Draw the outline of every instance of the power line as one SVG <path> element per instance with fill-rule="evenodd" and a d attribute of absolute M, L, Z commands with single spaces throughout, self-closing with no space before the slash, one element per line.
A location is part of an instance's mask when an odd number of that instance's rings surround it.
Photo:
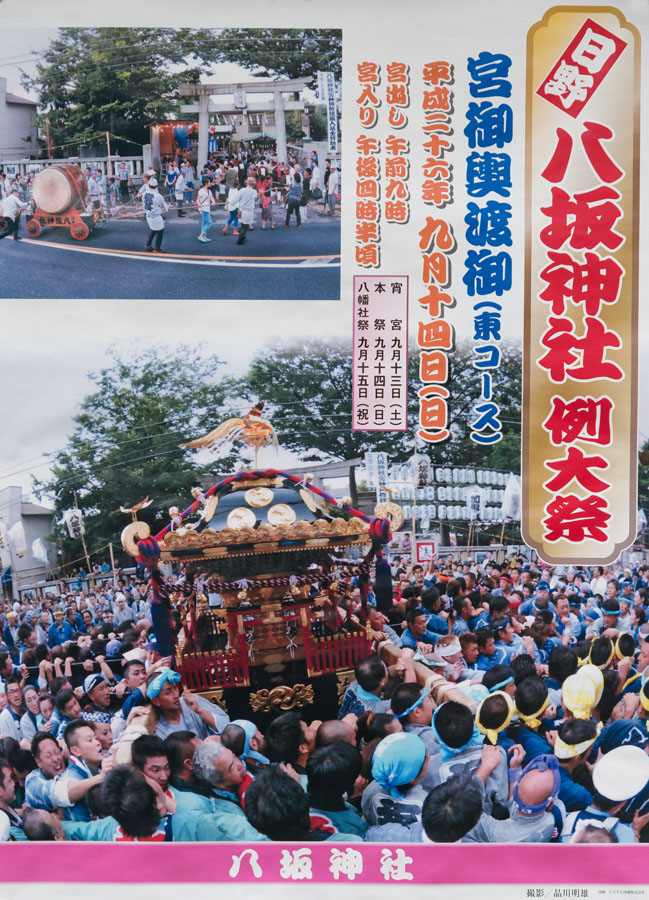
<path fill-rule="evenodd" d="M 180 438 L 184 436 L 184 428 L 179 427 L 175 430 L 136 437 L 120 442 L 115 442 L 117 447 L 121 447 L 142 440 L 168 436 L 177 432 Z M 250 410 L 250 401 L 244 405 L 234 408 L 229 408 L 214 407 L 219 416 L 230 417 L 239 417 Z M 170 423 L 167 419 L 154 422 L 130 426 L 128 432 L 152 428 Z M 268 404 L 280 408 L 304 405 L 305 401 L 300 400 Z M 335 404 L 345 402 L 344 398 L 337 397 L 319 400 L 319 404 Z M 0 478 L 8 477 L 14 474 L 21 474 L 31 467 L 26 467 L 8 472 L 0 472 Z M 325 413 L 326 418 L 337 417 L 351 417 L 351 411 L 347 413 Z M 54 453 L 63 451 L 49 451 L 41 456 L 33 458 L 34 465 L 40 459 L 46 457 L 53 457 Z M 309 414 L 322 417 L 317 410 Z M 209 409 L 201 414 L 209 415 Z M 93 448 L 89 448 L 88 452 L 94 452 Z"/>
<path fill-rule="evenodd" d="M 182 455 L 182 450 L 174 443 L 162 447 L 155 452 L 117 461 L 108 465 L 102 464 L 96 467 L 89 467 L 88 469 L 78 468 L 74 470 L 64 478 L 58 480 L 56 485 L 61 487 L 78 480 L 81 475 L 90 478 L 96 478 L 101 472 L 123 469 L 140 462 L 147 461 L 151 462 L 173 454 Z M 315 431 L 310 429 L 294 432 L 298 437 L 301 433 L 307 437 L 316 437 L 323 435 L 350 434 L 349 428 L 343 428 L 333 429 L 329 428 L 321 431 Z M 312 443 L 309 447 L 305 446 L 302 451 L 306 453 L 320 449 Z M 325 455 L 328 451 L 321 450 Z"/>
<path fill-rule="evenodd" d="M 318 38 L 313 35 L 298 34 L 292 37 L 282 34 L 277 37 L 269 36 L 241 36 L 221 37 L 222 32 L 216 31 L 219 36 L 209 40 L 202 39 L 199 46 L 216 48 L 229 45 L 240 46 L 242 42 L 257 43 L 278 43 L 282 44 L 312 42 Z M 62 53 L 66 52 L 73 53 L 79 52 L 77 47 L 67 45 L 68 35 L 63 34 L 57 38 L 50 39 L 50 45 L 57 43 L 63 45 L 57 52 Z M 113 50 L 117 52 L 123 51 L 125 48 L 113 42 L 102 44 L 98 44 L 92 47 L 92 52 L 109 52 Z M 51 49 L 51 45 L 49 50 L 29 51 L 9 57 L 0 57 L 0 63 L 22 56 L 31 57 L 45 56 Z M 161 29 L 160 39 L 165 40 L 168 36 L 163 32 L 173 31 L 177 33 L 181 31 L 191 34 L 200 34 L 204 29 L 186 29 Z M 323 32 L 340 31 L 340 29 L 316 29 Z M 91 34 L 97 29 L 84 29 L 87 33 Z M 188 55 L 198 55 L 193 49 Z M 270 29 L 280 32 L 283 29 Z M 241 29 L 245 32 L 249 29 Z"/>
<path fill-rule="evenodd" d="M 217 49 L 230 46 L 239 47 L 243 43 L 262 44 L 276 44 L 285 45 L 289 43 L 301 44 L 305 42 L 312 43 L 317 40 L 317 36 L 300 34 L 290 37 L 282 34 L 277 37 L 269 36 L 215 37 L 211 40 L 200 39 L 200 48 L 208 48 Z M 63 54 L 67 52 L 71 55 L 78 53 L 78 47 L 65 44 L 69 36 L 63 35 L 50 41 L 50 47 L 46 50 L 33 51 L 0 58 L 0 64 L 22 57 L 27 61 L 34 61 L 46 57 L 50 53 Z M 88 49 L 92 52 L 104 53 L 117 52 L 122 52 L 126 49 L 136 49 L 126 41 L 126 48 L 114 42 L 95 45 Z M 302 48 L 300 55 L 322 55 L 326 54 L 326 47 L 319 51 Z M 200 34 L 201 29 L 173 29 L 177 32 L 181 31 Z M 201 58 L 196 50 L 190 50 L 187 55 Z M 62 45 L 59 50 L 54 50 L 52 46 L 55 42 Z M 167 35 L 163 33 L 158 37 L 162 41 L 167 40 Z M 339 29 L 322 29 L 322 31 L 339 31 Z M 144 47 L 143 52 L 153 52 L 148 48 Z M 94 29 L 86 29 L 91 35 Z"/>
<path fill-rule="evenodd" d="M 179 66 L 183 64 L 170 62 L 162 52 L 144 51 L 133 56 L 122 56 L 119 62 L 113 63 L 107 62 L 103 63 L 87 58 L 78 59 L 74 65 L 74 69 L 69 73 L 72 78 L 79 70 L 106 71 L 127 66 L 133 63 L 150 61 L 152 55 L 160 57 L 161 62 L 171 66 Z M 206 69 L 226 63 L 231 63 L 247 69 L 235 60 L 224 59 L 220 60 L 206 60 L 201 56 L 196 55 L 196 65 L 191 65 L 191 61 L 187 56 L 183 61 L 187 69 Z M 47 54 L 34 59 L 29 57 L 13 61 L 9 66 L 14 67 L 24 64 L 47 62 Z M 317 59 L 322 57 L 322 52 L 317 50 L 303 50 L 299 54 L 299 60 L 312 58 Z M 282 61 L 295 59 L 294 52 L 277 50 L 273 50 L 273 55 Z M 266 67 L 260 64 L 256 69 L 275 69 L 276 67 Z M 170 72 L 170 76 L 182 76 L 183 72 Z M 8 67 L 1 60 L 0 67 Z M 250 69 L 250 75 L 254 78 L 254 70 Z M 124 48 L 114 48 L 119 50 Z"/>
<path fill-rule="evenodd" d="M 144 435 L 121 442 L 109 441 L 111 445 L 103 452 L 108 453 L 118 452 L 128 444 L 136 444 L 144 440 L 158 441 L 176 434 L 176 439 L 186 437 L 180 429 L 170 431 Z M 291 427 L 291 433 L 297 436 L 314 437 L 331 434 L 350 434 L 350 428 L 328 428 L 320 430 L 315 430 L 310 428 L 298 429 Z M 17 470 L 6 473 L 0 473 L 0 478 L 4 479 L 14 475 L 28 473 L 48 463 L 44 462 L 37 465 L 29 465 Z M 351 413 L 326 413 L 322 416 L 315 412 L 310 415 L 316 416 L 320 419 L 351 419 Z M 132 463 L 147 457 L 139 457 L 135 459 L 127 459 L 118 464 L 112 464 L 107 468 L 112 468 L 118 465 L 126 467 Z M 520 420 L 501 417 L 502 424 L 517 426 L 520 430 Z M 473 414 L 456 412 L 455 419 L 468 420 Z M 96 456 L 97 446 L 91 446 L 86 451 L 89 456 Z M 83 451 L 78 451 L 70 454 L 83 461 Z M 51 464 L 56 463 L 56 455 L 51 452 Z M 148 425 L 142 425 L 135 428 L 148 428 L 154 426 Z M 169 446 L 181 450 L 177 443 Z M 107 439 L 100 439 L 99 443 L 107 442 Z M 281 419 L 277 419 L 278 425 L 281 425 Z M 58 453 L 67 453 L 63 450 Z M 154 459 L 155 455 L 148 457 Z M 314 449 L 312 444 L 309 449 Z M 73 480 L 71 476 L 69 480 Z"/>

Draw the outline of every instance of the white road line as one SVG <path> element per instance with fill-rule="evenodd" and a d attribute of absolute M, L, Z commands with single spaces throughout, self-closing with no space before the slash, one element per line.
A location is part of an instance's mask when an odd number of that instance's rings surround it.
<path fill-rule="evenodd" d="M 277 268 L 300 268 L 306 265 L 316 268 L 340 267 L 340 260 L 333 262 L 331 257 L 326 257 L 292 263 L 263 263 L 248 261 L 242 258 L 241 262 L 215 259 L 183 259 L 165 255 L 122 253 L 118 251 L 108 251 L 92 248 L 86 248 L 71 246 L 55 243 L 41 242 L 36 240 L 22 239 L 26 243 L 33 243 L 39 246 L 108 257 L 143 261 L 151 263 L 169 263 L 218 267 L 230 267 L 234 268 L 243 267 L 276 269 Z"/>

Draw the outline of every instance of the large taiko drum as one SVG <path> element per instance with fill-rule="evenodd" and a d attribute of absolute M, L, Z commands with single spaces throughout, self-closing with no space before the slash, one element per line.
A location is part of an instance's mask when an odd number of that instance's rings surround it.
<path fill-rule="evenodd" d="M 44 212 L 54 215 L 64 213 L 80 201 L 85 209 L 88 193 L 87 184 L 82 171 L 76 166 L 67 162 L 46 167 L 36 177 L 33 189 L 33 196 L 37 206 Z"/>

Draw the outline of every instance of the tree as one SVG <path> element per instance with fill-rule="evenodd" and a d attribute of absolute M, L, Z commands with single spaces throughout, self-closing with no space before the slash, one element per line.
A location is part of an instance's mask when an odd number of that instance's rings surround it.
<path fill-rule="evenodd" d="M 138 146 L 149 142 L 149 126 L 181 113 L 182 100 L 175 90 L 180 83 L 198 83 L 201 74 L 220 62 L 235 62 L 260 77 L 287 78 L 310 78 L 319 70 L 331 70 L 339 80 L 341 73 L 341 31 L 302 29 L 225 29 L 111 28 L 62 28 L 46 50 L 33 76 L 22 75 L 22 86 L 39 94 L 41 111 L 39 123 L 44 128 L 49 121 L 51 142 L 59 156 L 63 156 L 63 145 L 72 144 L 72 155 L 76 155 L 78 143 L 102 139 L 106 131 L 125 140 L 111 139 L 111 149 L 125 155 L 139 153 Z"/>
<path fill-rule="evenodd" d="M 327 117 L 325 107 L 319 105 L 314 107 L 313 111 L 310 115 L 310 136 L 313 141 L 322 141 L 327 139 Z"/>
<path fill-rule="evenodd" d="M 302 127 L 302 118 L 298 111 L 289 110 L 285 112 L 285 123 L 286 137 L 288 142 L 291 143 L 301 144 L 304 136 L 304 133 Z"/>
<path fill-rule="evenodd" d="M 209 432 L 225 419 L 244 414 L 258 398 L 268 402 L 264 413 L 273 421 L 281 446 L 300 454 L 303 461 L 345 460 L 362 456 L 367 450 L 386 451 L 393 461 L 406 461 L 413 451 L 413 432 L 418 406 L 418 353 L 410 353 L 408 399 L 410 432 L 352 432 L 352 362 L 349 341 L 312 340 L 274 345 L 258 353 L 244 379 L 219 378 L 220 359 L 184 345 L 171 350 L 164 345 L 119 352 L 113 348 L 109 365 L 88 377 L 95 388 L 82 399 L 67 445 L 55 454 L 50 478 L 35 484 L 35 493 L 53 498 L 57 521 L 55 536 L 62 538 L 67 558 L 81 557 L 79 541 L 71 541 L 61 523 L 63 513 L 74 506 L 75 490 L 84 515 L 90 553 L 116 540 L 128 519 L 118 508 L 132 505 L 148 496 L 155 501 L 138 515 L 157 533 L 168 521 L 168 507 L 188 505 L 194 484 L 215 482 L 222 476 L 250 464 L 241 448 L 205 466 L 193 451 L 178 448 L 181 442 Z M 452 438 L 445 443 L 425 449 L 433 463 L 518 470 L 520 447 L 520 356 L 517 349 L 503 344 L 503 365 L 494 377 L 494 392 L 503 407 L 504 439 L 490 449 L 473 445 L 468 436 L 472 406 L 478 395 L 478 374 L 472 366 L 472 347 L 463 344 L 452 355 L 449 404 Z M 352 495 L 355 491 L 353 469 L 350 473 Z"/>
<path fill-rule="evenodd" d="M 638 475 L 638 509 L 644 511 L 645 515 L 649 518 L 649 440 L 646 440 L 642 445 L 639 456 Z M 646 545 L 646 532 L 639 542 Z"/>
<path fill-rule="evenodd" d="M 214 356 L 202 356 L 198 350 L 180 345 L 173 352 L 161 345 L 127 354 L 111 350 L 112 364 L 88 376 L 96 388 L 84 397 L 74 420 L 75 427 L 64 448 L 55 455 L 51 475 L 47 481 L 34 483 L 38 497 L 45 494 L 53 498 L 57 520 L 56 535 L 64 540 L 66 557 L 81 557 L 79 541 L 72 542 L 60 522 L 63 512 L 74 506 L 74 490 L 85 517 L 86 539 L 90 552 L 116 540 L 129 519 L 119 510 L 120 505 L 128 507 L 148 496 L 154 500 L 152 505 L 138 514 L 138 518 L 148 521 L 154 534 L 168 522 L 168 507 L 176 505 L 182 508 L 191 502 L 191 488 L 209 475 L 217 480 L 213 465 L 201 465 L 192 451 L 180 449 L 178 443 L 210 430 L 221 420 L 240 413 L 221 409 L 230 388 L 228 379 L 217 383 L 216 374 L 222 363 Z M 232 470 L 233 457 L 229 456 L 218 460 L 219 470 L 226 475 Z"/>
<path fill-rule="evenodd" d="M 332 72 L 338 82 L 341 78 L 342 50 L 342 31 L 329 29 L 286 29 L 266 28 L 256 29 L 226 28 L 216 34 L 211 30 L 202 30 L 190 33 L 192 45 L 197 55 L 206 60 L 235 63 L 248 70 L 256 77 L 271 78 L 297 78 L 314 77 L 318 70 Z"/>
<path fill-rule="evenodd" d="M 439 461 L 456 465 L 503 470 L 520 471 L 521 438 L 521 353 L 519 345 L 511 342 L 504 341 L 500 344 L 501 356 L 499 368 L 491 371 L 493 387 L 493 398 L 500 408 L 499 418 L 502 424 L 502 440 L 487 447 L 473 442 L 470 437 L 472 421 L 476 418 L 473 409 L 481 394 L 481 372 L 474 367 L 475 358 L 472 347 L 468 342 L 460 343 L 454 352 L 449 354 L 450 376 L 447 386 L 451 395 L 448 402 L 452 436 L 449 441 L 439 446 Z"/>
<path fill-rule="evenodd" d="M 49 120 L 51 141 L 55 146 L 89 139 L 106 131 L 128 141 L 112 140 L 111 148 L 127 155 L 141 152 L 137 146 L 149 142 L 149 126 L 164 119 L 172 111 L 179 112 L 179 99 L 174 91 L 180 82 L 197 82 L 204 65 L 188 66 L 185 60 L 190 51 L 177 37 L 175 29 L 149 28 L 112 28 L 61 28 L 57 40 L 52 40 L 32 78 L 23 74 L 22 82 L 25 87 L 38 92 L 42 109 L 41 124 Z"/>
<path fill-rule="evenodd" d="M 368 450 L 387 452 L 394 461 L 405 461 L 413 452 L 414 425 L 418 411 L 419 359 L 416 350 L 410 352 L 408 399 L 410 429 L 407 433 L 351 431 L 352 399 L 352 360 L 349 342 L 308 340 L 281 344 L 267 348 L 254 359 L 242 387 L 266 400 L 281 445 L 298 453 L 306 460 L 349 459 L 361 456 Z M 503 365 L 494 374 L 494 392 L 503 406 L 503 441 L 489 449 L 473 444 L 469 437 L 472 407 L 479 395 L 479 373 L 472 366 L 472 349 L 467 345 L 460 346 L 451 356 L 449 415 L 451 423 L 451 438 L 445 443 L 430 446 L 426 451 L 434 463 L 520 470 L 520 349 L 503 343 Z M 356 488 L 350 472 L 352 495 Z"/>

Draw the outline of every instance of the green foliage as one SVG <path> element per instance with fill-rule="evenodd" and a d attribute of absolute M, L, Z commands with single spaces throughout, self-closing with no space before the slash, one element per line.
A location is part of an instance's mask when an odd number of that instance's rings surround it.
<path fill-rule="evenodd" d="M 112 364 L 89 377 L 96 387 L 81 402 L 74 429 L 65 447 L 56 454 L 49 480 L 34 483 L 38 497 L 46 494 L 53 498 L 57 519 L 74 504 L 75 489 L 85 516 L 86 538 L 90 552 L 115 540 L 130 519 L 119 510 L 120 505 L 129 507 L 149 496 L 155 503 L 139 513 L 139 518 L 149 522 L 154 533 L 166 524 L 168 506 L 191 503 L 191 488 L 203 478 L 214 473 L 215 466 L 196 463 L 196 453 L 178 447 L 179 443 L 208 431 L 233 413 L 221 409 L 228 382 L 216 384 L 216 374 L 221 364 L 218 359 L 181 345 L 172 354 L 166 347 L 154 346 L 128 354 L 111 350 Z M 79 542 L 70 540 L 65 528 L 59 524 L 56 535 L 64 537 L 66 558 L 81 556 Z M 216 463 L 221 473 L 228 473 L 233 465 L 233 456 L 227 456 Z"/>
<path fill-rule="evenodd" d="M 235 63 L 250 71 L 255 77 L 274 78 L 297 78 L 314 77 L 318 70 L 332 71 L 337 81 L 341 80 L 342 48 L 342 31 L 329 29 L 284 29 L 266 28 L 254 29 L 226 28 L 217 33 L 207 29 L 187 34 L 195 53 L 206 61 Z"/>
<path fill-rule="evenodd" d="M 321 106 L 316 106 L 310 116 L 310 136 L 313 141 L 322 141 L 327 139 L 327 117 L 325 107 Z"/>
<path fill-rule="evenodd" d="M 413 432 L 354 432 L 350 429 L 352 402 L 351 394 L 352 372 L 351 348 L 348 341 L 308 341 L 293 341 L 267 348 L 255 358 L 243 383 L 249 391 L 266 399 L 281 445 L 300 453 L 305 460 L 330 458 L 347 459 L 363 455 L 366 450 L 387 451 L 396 461 L 406 459 L 413 451 Z M 521 359 L 519 346 L 503 342 L 501 368 L 493 373 L 494 395 L 502 407 L 503 438 L 501 442 L 487 448 L 474 444 L 469 437 L 473 406 L 480 394 L 480 374 L 473 366 L 473 350 L 468 344 L 461 344 L 451 355 L 449 417 L 452 424 L 450 440 L 429 447 L 427 451 L 434 463 L 497 468 L 516 472 L 520 470 Z M 411 428 L 416 420 L 418 408 L 419 362 L 418 353 L 410 352 L 408 404 Z"/>
<path fill-rule="evenodd" d="M 638 466 L 638 509 L 642 509 L 649 520 L 649 466 L 640 464 Z M 649 451 L 649 439 L 641 446 L 640 450 L 645 452 Z M 646 547 L 649 534 L 649 529 L 646 530 L 643 542 Z"/>
<path fill-rule="evenodd" d="M 138 514 L 157 532 L 166 524 L 168 507 L 189 504 L 191 487 L 200 482 L 213 483 L 225 475 L 251 464 L 251 455 L 238 444 L 233 452 L 206 465 L 197 460 L 216 458 L 213 450 L 204 455 L 178 448 L 179 443 L 210 431 L 227 418 L 243 415 L 258 398 L 266 401 L 265 415 L 272 420 L 282 448 L 296 452 L 305 462 L 360 458 L 368 450 L 386 451 L 394 462 L 406 460 L 413 453 L 413 430 L 418 408 L 418 353 L 410 353 L 408 403 L 410 432 L 352 432 L 352 360 L 349 340 L 309 340 L 276 344 L 259 352 L 245 377 L 237 381 L 222 376 L 220 360 L 195 348 L 154 346 L 129 352 L 112 349 L 110 365 L 89 376 L 95 387 L 82 401 L 66 446 L 55 455 L 50 478 L 35 484 L 36 494 L 53 498 L 58 521 L 74 504 L 75 489 L 84 514 L 90 552 L 115 541 L 128 519 L 120 510 L 150 496 L 155 503 Z M 494 375 L 494 394 L 502 406 L 503 440 L 489 449 L 472 444 L 469 438 L 472 407 L 479 395 L 479 375 L 472 365 L 472 347 L 461 344 L 451 356 L 450 402 L 451 439 L 424 449 L 434 463 L 520 471 L 520 350 L 503 343 L 503 365 Z M 59 524 L 56 535 L 64 539 L 66 558 L 80 557 L 80 547 Z M 350 470 L 350 492 L 355 495 L 354 472 Z"/>
<path fill-rule="evenodd" d="M 167 118 L 180 116 L 183 101 L 175 90 L 180 83 L 198 83 L 202 74 L 218 63 L 233 62 L 251 71 L 254 76 L 276 78 L 311 78 L 319 70 L 330 70 L 341 80 L 341 31 L 309 29 L 194 29 L 101 27 L 97 28 L 62 28 L 46 50 L 34 76 L 22 75 L 23 86 L 39 94 L 42 113 L 38 124 L 44 129 L 48 119 L 52 146 L 59 148 L 54 155 L 63 155 L 62 145 L 90 139 L 107 131 L 126 140 L 111 139 L 111 149 L 125 155 L 140 153 L 138 146 L 149 142 L 149 126 Z"/>
<path fill-rule="evenodd" d="M 407 444 L 402 434 L 394 432 L 355 432 L 351 430 L 352 399 L 351 394 L 352 362 L 349 342 L 341 341 L 300 340 L 277 344 L 263 350 L 252 362 L 247 377 L 242 382 L 242 387 L 266 400 L 269 412 L 281 446 L 299 453 L 304 460 L 348 459 L 360 456 L 367 450 L 385 450 L 393 454 L 403 453 Z"/>
<path fill-rule="evenodd" d="M 175 89 L 179 83 L 197 81 L 205 66 L 188 66 L 185 61 L 186 47 L 178 41 L 175 29 L 159 28 L 61 28 L 57 39 L 51 42 L 33 77 L 23 76 L 23 86 L 39 92 L 41 108 L 48 108 L 52 145 L 58 145 L 91 138 L 95 133 L 108 131 L 141 145 L 149 142 L 149 126 L 165 118 L 168 113 L 180 111 Z M 140 153 L 139 146 L 113 140 L 111 148 L 125 155 Z"/>
<path fill-rule="evenodd" d="M 460 343 L 454 351 L 449 354 L 450 376 L 447 386 L 450 392 L 449 407 L 449 419 L 451 423 L 451 439 L 438 447 L 434 459 L 455 465 L 504 470 L 520 472 L 521 395 L 522 376 L 520 347 L 516 343 L 503 341 L 501 345 L 501 363 L 498 369 L 491 372 L 494 398 L 500 407 L 500 418 L 503 436 L 500 442 L 490 446 L 483 446 L 470 441 L 471 423 L 474 418 L 473 407 L 480 397 L 481 373 L 473 367 L 474 356 L 472 346 L 468 343 Z"/>
<path fill-rule="evenodd" d="M 302 120 L 299 111 L 289 110 L 285 112 L 285 120 L 286 138 L 289 143 L 297 143 L 301 144 L 304 134 L 302 127 Z"/>

